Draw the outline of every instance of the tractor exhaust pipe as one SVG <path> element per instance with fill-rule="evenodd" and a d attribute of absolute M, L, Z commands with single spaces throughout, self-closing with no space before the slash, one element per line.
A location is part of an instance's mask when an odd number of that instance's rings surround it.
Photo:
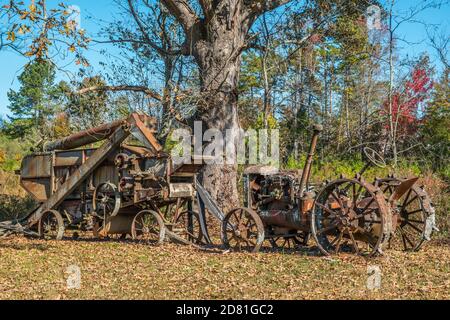
<path fill-rule="evenodd" d="M 308 183 L 309 181 L 310 173 L 314 155 L 316 150 L 318 138 L 320 134 L 323 130 L 323 126 L 316 123 L 313 127 L 313 134 L 309 151 L 302 174 L 300 182 L 300 186 L 299 189 L 300 195 L 302 194 L 304 189 Z"/>

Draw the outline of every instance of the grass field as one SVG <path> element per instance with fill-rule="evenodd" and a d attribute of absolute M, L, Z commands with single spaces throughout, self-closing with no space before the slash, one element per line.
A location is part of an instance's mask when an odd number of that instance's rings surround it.
<path fill-rule="evenodd" d="M 407 253 L 389 250 L 384 257 L 369 259 L 347 255 L 342 255 L 329 258 L 317 256 L 311 249 L 298 253 L 266 252 L 256 254 L 203 252 L 193 248 L 171 244 L 155 247 L 126 242 L 85 240 L 52 242 L 15 237 L 0 241 L 0 299 L 450 299 L 450 241 L 442 240 L 429 243 L 418 253 Z M 377 290 L 367 290 L 367 269 L 369 265 L 377 265 L 382 270 L 381 288 Z M 81 271 L 81 289 L 67 289 L 67 268 L 71 265 L 77 265 Z"/>

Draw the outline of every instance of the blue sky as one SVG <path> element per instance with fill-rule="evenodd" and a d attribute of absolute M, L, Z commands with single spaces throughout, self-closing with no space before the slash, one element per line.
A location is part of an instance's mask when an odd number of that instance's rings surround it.
<path fill-rule="evenodd" d="M 107 22 L 113 20 L 113 15 L 117 13 L 116 5 L 113 0 L 66 0 L 65 3 L 78 6 L 81 11 L 81 22 L 83 29 L 92 34 L 97 33 L 100 29 L 99 24 L 90 19 L 90 17 Z M 10 88 L 17 89 L 18 85 L 17 77 L 20 73 L 23 66 L 28 60 L 11 52 L 2 51 L 0 54 L 0 118 L 8 114 L 8 104 L 7 93 Z M 414 44 L 408 45 L 404 43 L 399 43 L 401 56 L 409 55 L 411 57 L 416 56 L 423 52 L 427 51 L 430 55 L 433 61 L 437 61 L 436 53 L 430 48 L 426 39 L 426 33 L 423 25 L 416 23 L 405 23 L 399 29 L 397 35 Z M 450 35 L 450 5 L 448 4 L 440 9 L 429 9 L 419 14 L 416 18 L 428 24 L 434 24 L 438 25 Z M 99 62 L 104 58 L 98 52 L 98 50 L 91 50 L 87 55 L 91 63 L 96 70 L 100 70 Z M 420 3 L 422 1 L 414 0 L 396 0 L 396 11 L 405 10 Z M 67 76 L 60 72 L 57 79 L 63 79 Z M 0 0 L 0 5 L 6 4 L 7 0 Z M 67 67 L 75 71 L 75 65 Z M 57 3 L 60 2 L 56 0 L 53 2 Z"/>

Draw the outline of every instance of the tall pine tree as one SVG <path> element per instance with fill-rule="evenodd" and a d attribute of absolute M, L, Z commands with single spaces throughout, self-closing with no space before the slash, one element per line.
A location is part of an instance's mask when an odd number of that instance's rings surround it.
<path fill-rule="evenodd" d="M 432 154 L 432 163 L 435 170 L 441 171 L 446 179 L 450 180 L 450 111 L 450 69 L 446 68 L 442 74 L 441 78 L 434 85 L 434 89 L 432 99 L 427 108 L 423 123 L 423 137 L 428 149 Z"/>
<path fill-rule="evenodd" d="M 48 135 L 46 123 L 48 118 L 55 113 L 55 106 L 61 90 L 54 84 L 55 76 L 55 70 L 54 66 L 49 60 L 37 59 L 27 64 L 26 64 L 22 73 L 18 78 L 20 83 L 20 87 L 18 91 L 10 90 L 7 95 L 10 102 L 8 107 L 12 115 L 8 117 L 9 121 L 5 127 L 5 131 L 10 137 L 15 138 L 23 137 L 31 133 L 35 129 L 38 134 L 42 137 L 46 137 Z"/>

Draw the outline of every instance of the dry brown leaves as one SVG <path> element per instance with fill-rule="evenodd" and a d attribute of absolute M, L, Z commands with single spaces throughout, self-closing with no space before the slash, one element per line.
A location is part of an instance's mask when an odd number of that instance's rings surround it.
<path fill-rule="evenodd" d="M 230 253 L 224 254 L 203 252 L 192 248 L 170 244 L 154 247 L 127 242 L 99 241 L 87 239 L 77 241 L 47 242 L 17 237 L 0 241 L 0 299 L 450 299 L 450 242 L 444 241 L 429 243 L 418 253 L 407 253 L 390 250 L 385 256 L 370 260 L 350 255 L 344 255 L 328 258 L 305 254 L 284 254 L 280 252 L 265 252 L 257 254 Z M 381 288 L 375 292 L 366 289 L 367 265 L 377 265 L 381 268 L 382 278 Z M 78 265 L 81 270 L 81 289 L 67 289 L 66 283 L 67 275 L 66 270 L 69 265 Z"/>

